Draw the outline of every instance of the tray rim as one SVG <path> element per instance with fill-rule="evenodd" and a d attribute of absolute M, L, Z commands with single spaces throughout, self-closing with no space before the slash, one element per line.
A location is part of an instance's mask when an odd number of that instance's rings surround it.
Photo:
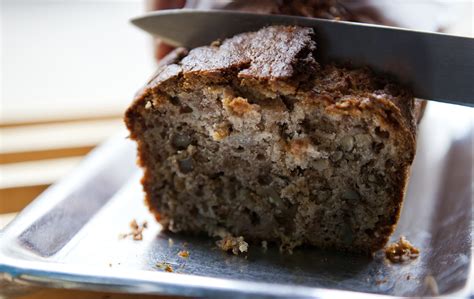
<path fill-rule="evenodd" d="M 369 293 L 291 285 L 216 278 L 178 273 L 156 272 L 138 270 L 116 269 L 110 269 L 98 267 L 88 267 L 76 266 L 72 269 L 67 270 L 58 263 L 19 261 L 0 254 L 3 261 L 0 265 L 0 272 L 10 281 L 28 285 L 53 287 L 104 291 L 104 288 L 112 290 L 121 290 L 129 293 L 140 294 L 144 293 L 192 296 L 220 296 L 229 295 L 267 297 L 276 298 L 280 297 L 309 298 L 332 297 L 336 295 L 350 295 L 354 298 L 380 297 L 395 298 L 403 298 Z"/>
<path fill-rule="evenodd" d="M 58 263 L 18 260 L 7 256 L 0 251 L 0 272 L 3 276 L 3 280 L 24 285 L 32 286 L 99 291 L 116 291 L 137 294 L 150 294 L 215 297 L 234 295 L 236 297 L 246 296 L 272 298 L 333 298 L 337 296 L 351 296 L 351 298 L 405 298 L 403 297 L 372 293 L 291 285 L 228 279 L 178 273 L 156 272 L 115 268 L 110 270 L 106 268 L 74 265 L 71 270 L 71 265 Z M 473 294 L 471 285 L 474 272 L 471 261 L 469 274 L 465 288 L 455 292 L 441 295 L 440 297 L 446 297 L 467 298 Z M 0 242 L 5 238 L 0 234 Z"/>

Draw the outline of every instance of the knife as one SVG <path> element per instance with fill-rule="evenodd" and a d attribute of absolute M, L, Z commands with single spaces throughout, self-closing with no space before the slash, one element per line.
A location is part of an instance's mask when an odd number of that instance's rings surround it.
<path fill-rule="evenodd" d="M 242 32 L 253 31 L 269 25 L 295 25 L 315 28 L 318 58 L 321 61 L 333 61 L 347 63 L 356 66 L 368 66 L 376 71 L 394 76 L 411 89 L 416 97 L 431 100 L 474 107 L 474 38 L 444 34 L 418 31 L 378 25 L 312 18 L 281 15 L 268 15 L 236 11 L 216 10 L 173 9 L 153 12 L 131 19 L 133 24 L 159 38 L 171 45 L 192 48 L 209 44 L 213 41 L 226 38 Z"/>

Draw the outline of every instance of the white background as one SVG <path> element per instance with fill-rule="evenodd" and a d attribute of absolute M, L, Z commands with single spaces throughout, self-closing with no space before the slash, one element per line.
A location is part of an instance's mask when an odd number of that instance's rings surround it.
<path fill-rule="evenodd" d="M 1 1 L 1 103 L 0 117 L 6 122 L 10 119 L 35 117 L 46 118 L 60 114 L 73 114 L 77 112 L 105 113 L 123 110 L 133 97 L 134 93 L 143 85 L 154 69 L 151 38 L 131 25 L 128 20 L 144 12 L 144 1 L 30 1 Z"/>

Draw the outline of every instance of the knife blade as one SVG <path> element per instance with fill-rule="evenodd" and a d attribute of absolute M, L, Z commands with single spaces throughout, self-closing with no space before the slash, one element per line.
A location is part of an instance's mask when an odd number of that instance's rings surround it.
<path fill-rule="evenodd" d="M 268 15 L 244 12 L 217 10 L 174 9 L 152 12 L 132 19 L 131 23 L 170 44 L 190 48 L 206 45 L 218 39 L 223 39 L 243 32 L 254 31 L 268 25 L 295 25 L 315 28 L 318 57 L 321 61 L 333 61 L 347 63 L 356 66 L 367 66 L 378 72 L 391 75 L 410 88 L 416 97 L 431 100 L 474 107 L 474 38 L 437 33 L 425 32 L 379 25 L 281 15 Z"/>

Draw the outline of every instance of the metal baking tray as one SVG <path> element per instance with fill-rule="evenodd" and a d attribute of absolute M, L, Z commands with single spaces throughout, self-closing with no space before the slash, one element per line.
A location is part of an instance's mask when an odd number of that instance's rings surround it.
<path fill-rule="evenodd" d="M 0 277 L 13 283 L 40 286 L 124 292 L 236 298 L 248 296 L 263 297 L 331 297 L 343 295 L 354 297 L 381 296 L 410 296 L 439 295 L 467 297 L 473 294 L 472 286 L 473 218 L 472 212 L 473 184 L 473 144 L 474 136 L 473 109 L 438 103 L 429 103 L 419 134 L 417 153 L 401 218 L 392 242 L 403 234 L 422 251 L 420 257 L 406 264 L 389 264 L 381 251 L 371 258 L 309 248 L 295 250 L 293 254 L 280 254 L 276 248 L 270 248 L 266 251 L 258 245 L 251 245 L 247 256 L 233 256 L 216 249 L 215 240 L 203 237 L 164 233 L 146 209 L 139 180 L 142 172 L 135 166 L 135 145 L 126 138 L 125 130 L 119 137 L 113 138 L 90 154 L 76 171 L 46 191 L 23 211 L 0 234 Z M 150 224 L 143 234 L 143 240 L 120 239 L 119 234 L 129 232 L 129 224 L 132 219 Z M 172 266 L 174 273 L 162 271 L 163 262 Z M 187 259 L 178 256 L 179 250 L 188 250 L 190 255 Z"/>

